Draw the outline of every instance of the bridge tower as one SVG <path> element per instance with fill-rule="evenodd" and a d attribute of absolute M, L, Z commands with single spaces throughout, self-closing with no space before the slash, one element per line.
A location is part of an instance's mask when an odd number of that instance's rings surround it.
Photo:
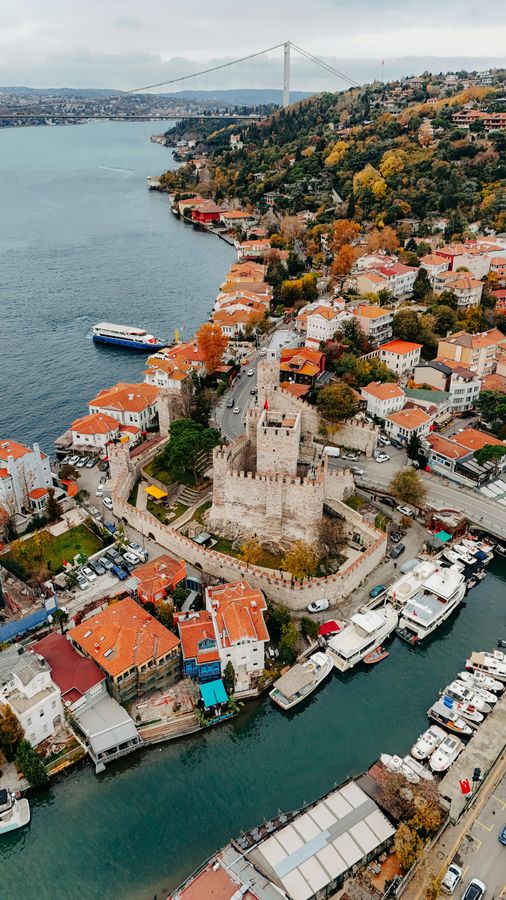
<path fill-rule="evenodd" d="M 290 103 L 290 41 L 284 42 L 284 67 L 283 90 L 283 108 L 289 107 Z"/>

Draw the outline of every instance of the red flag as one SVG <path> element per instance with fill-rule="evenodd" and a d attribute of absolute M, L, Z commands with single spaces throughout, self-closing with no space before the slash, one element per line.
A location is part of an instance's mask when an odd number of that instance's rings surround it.
<path fill-rule="evenodd" d="M 268 400 L 268 399 L 266 396 L 264 403 L 264 409 L 267 410 L 269 409 Z"/>
<path fill-rule="evenodd" d="M 461 791 L 463 795 L 467 795 L 471 793 L 471 789 L 470 784 L 468 779 L 461 779 L 460 782 Z"/>

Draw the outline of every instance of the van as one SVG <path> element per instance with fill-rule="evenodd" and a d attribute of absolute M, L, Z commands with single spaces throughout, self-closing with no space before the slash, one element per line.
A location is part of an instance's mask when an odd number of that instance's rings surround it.
<path fill-rule="evenodd" d="M 235 400 L 234 397 L 232 397 L 227 400 L 226 407 L 231 409 L 232 408 L 233 408 L 235 404 Z"/>
<path fill-rule="evenodd" d="M 324 453 L 329 456 L 332 457 L 336 458 L 340 457 L 340 448 L 337 447 L 327 446 L 324 449 Z"/>

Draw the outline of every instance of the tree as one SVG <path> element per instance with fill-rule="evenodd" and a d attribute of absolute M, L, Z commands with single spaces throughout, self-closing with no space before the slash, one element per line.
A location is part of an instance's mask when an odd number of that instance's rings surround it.
<path fill-rule="evenodd" d="M 486 390 L 480 393 L 476 404 L 484 420 L 493 425 L 506 419 L 506 395 L 496 391 Z"/>
<path fill-rule="evenodd" d="M 427 272 L 425 268 L 421 267 L 419 269 L 414 283 L 412 295 L 413 299 L 417 301 L 423 301 L 432 295 L 432 286 Z"/>
<path fill-rule="evenodd" d="M 115 535 L 114 535 L 116 543 L 117 543 L 123 548 L 127 547 L 128 543 L 128 539 L 123 522 L 119 521 L 117 525 Z"/>
<path fill-rule="evenodd" d="M 409 827 L 408 823 L 402 822 L 398 828 L 394 840 L 395 852 L 404 871 L 408 871 L 414 864 L 423 850 L 423 841 L 415 831 Z"/>
<path fill-rule="evenodd" d="M 347 541 L 346 532 L 343 520 L 327 516 L 323 516 L 319 531 L 319 549 L 322 556 L 331 556 L 337 552 Z"/>
<path fill-rule="evenodd" d="M 340 329 L 340 335 L 343 342 L 356 356 L 364 352 L 368 344 L 367 339 L 356 318 L 354 317 L 351 319 L 344 322 Z"/>
<path fill-rule="evenodd" d="M 319 625 L 317 621 L 309 616 L 304 616 L 301 620 L 301 629 L 303 634 L 307 637 L 313 640 L 317 639 L 319 632 Z"/>
<path fill-rule="evenodd" d="M 156 605 L 155 615 L 158 621 L 167 628 L 171 629 L 173 625 L 173 619 L 174 607 L 172 603 L 167 601 L 159 601 Z"/>
<path fill-rule="evenodd" d="M 279 653 L 280 661 L 289 663 L 293 662 L 295 655 L 295 649 L 299 640 L 299 632 L 295 624 L 291 621 L 287 624 L 282 626 L 281 631 L 281 635 L 278 647 Z"/>
<path fill-rule="evenodd" d="M 51 523 L 61 518 L 63 514 L 63 510 L 61 504 L 56 500 L 54 488 L 48 488 L 48 496 L 45 511 L 48 522 Z"/>
<path fill-rule="evenodd" d="M 353 391 L 347 384 L 331 384 L 320 389 L 317 394 L 316 404 L 321 417 L 330 422 L 340 422 L 353 417 L 356 413 L 357 409 L 357 401 Z"/>
<path fill-rule="evenodd" d="M 339 248 L 338 252 L 334 257 L 331 267 L 331 273 L 335 278 L 343 277 L 351 272 L 351 270 L 357 256 L 357 252 L 354 247 L 350 246 L 348 243 Z"/>
<path fill-rule="evenodd" d="M 248 565 L 254 565 L 258 563 L 262 555 L 262 549 L 259 542 L 254 539 L 250 539 L 241 546 L 240 555 L 242 560 Z"/>
<path fill-rule="evenodd" d="M 302 276 L 301 283 L 303 299 L 308 302 L 313 302 L 317 297 L 317 279 L 315 273 L 307 273 Z"/>
<path fill-rule="evenodd" d="M 332 229 L 330 243 L 331 250 L 335 254 L 345 245 L 349 245 L 356 239 L 362 229 L 359 224 L 348 219 L 338 219 L 332 224 Z"/>
<path fill-rule="evenodd" d="M 297 579 L 302 580 L 307 576 L 316 574 L 318 564 L 318 557 L 316 549 L 313 545 L 301 540 L 297 540 L 293 544 L 290 550 L 286 552 L 283 558 L 281 566 L 284 570 L 289 572 Z"/>
<path fill-rule="evenodd" d="M 444 336 L 455 329 L 457 318 L 456 312 L 450 307 L 445 305 L 439 305 L 432 308 L 431 312 L 435 319 L 435 328 L 438 334 Z"/>
<path fill-rule="evenodd" d="M 394 336 L 403 340 L 412 341 L 417 341 L 422 343 L 423 339 L 423 332 L 419 314 L 413 310 L 401 310 L 393 316 L 393 332 Z"/>
<path fill-rule="evenodd" d="M 409 459 L 419 461 L 421 447 L 421 443 L 420 439 L 416 433 L 413 433 L 410 438 L 407 445 L 407 455 Z"/>
<path fill-rule="evenodd" d="M 172 422 L 170 432 L 170 440 L 163 452 L 164 461 L 170 471 L 178 470 L 189 471 L 193 473 L 195 481 L 199 480 L 198 466 L 199 458 L 203 452 L 212 450 L 220 441 L 220 434 L 216 429 L 207 427 L 191 419 L 182 419 Z"/>
<path fill-rule="evenodd" d="M 32 746 L 28 740 L 24 739 L 19 743 L 16 755 L 16 765 L 27 779 L 32 787 L 40 787 L 47 783 L 48 779 L 47 771 L 41 758 Z"/>
<path fill-rule="evenodd" d="M 4 751 L 8 760 L 13 760 L 19 743 L 24 738 L 24 730 L 19 720 L 15 714 L 11 706 L 3 703 L 0 707 L 0 745 Z"/>
<path fill-rule="evenodd" d="M 396 474 L 390 482 L 389 487 L 390 492 L 400 501 L 406 503 L 411 504 L 418 507 L 423 506 L 426 494 L 426 489 L 417 471 L 412 468 L 406 468 L 396 473 Z"/>
<path fill-rule="evenodd" d="M 432 798 L 429 797 L 425 798 L 419 798 L 415 806 L 415 811 L 409 823 L 412 828 L 419 834 L 419 836 L 425 839 L 436 833 L 441 824 L 443 815 L 442 809 L 438 801 L 437 797 Z"/>
<path fill-rule="evenodd" d="M 59 475 L 60 479 L 66 479 L 77 480 L 80 476 L 80 472 L 75 466 L 65 463 L 60 466 Z"/>
<path fill-rule="evenodd" d="M 236 675 L 234 667 L 231 660 L 229 660 L 226 665 L 222 677 L 224 685 L 226 690 L 229 695 L 233 693 L 235 688 L 236 679 Z"/>
<path fill-rule="evenodd" d="M 64 610 L 58 607 L 52 614 L 52 619 L 55 624 L 60 627 L 61 633 L 63 636 L 65 628 L 65 625 L 68 621 L 69 617 L 68 613 Z"/>
<path fill-rule="evenodd" d="M 389 226 L 387 226 L 381 230 L 375 229 L 368 234 L 366 241 L 366 246 L 367 252 L 373 252 L 382 249 L 392 253 L 399 245 L 399 242 L 395 230 Z"/>
<path fill-rule="evenodd" d="M 281 300 L 285 307 L 293 307 L 299 301 L 303 300 L 303 288 L 301 279 L 291 280 L 283 280 L 280 293 Z"/>
<path fill-rule="evenodd" d="M 474 452 L 474 456 L 479 465 L 483 466 L 486 462 L 493 462 L 496 473 L 498 470 L 498 466 L 499 460 L 506 456 L 506 446 L 486 444 L 481 448 Z"/>
<path fill-rule="evenodd" d="M 208 375 L 214 374 L 219 366 L 221 365 L 224 353 L 228 344 L 228 339 L 223 333 L 219 325 L 207 322 L 203 324 L 197 332 L 197 342 L 199 350 L 202 354 L 205 367 Z"/>
<path fill-rule="evenodd" d="M 182 582 L 181 584 L 177 585 L 173 592 L 172 597 L 173 606 L 174 606 L 176 610 L 181 610 L 183 605 L 187 598 L 189 594 L 189 590 L 183 586 Z"/>

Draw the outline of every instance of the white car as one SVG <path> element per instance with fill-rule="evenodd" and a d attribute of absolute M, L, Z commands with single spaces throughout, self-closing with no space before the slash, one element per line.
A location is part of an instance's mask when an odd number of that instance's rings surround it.
<path fill-rule="evenodd" d="M 382 463 L 387 461 L 391 458 L 385 453 L 377 453 L 375 456 L 375 461 L 379 463 Z"/>
<path fill-rule="evenodd" d="M 137 556 L 139 561 L 144 562 L 148 559 L 148 555 L 147 551 L 143 550 L 140 545 L 135 542 L 129 541 L 128 544 L 129 550 L 133 555 Z"/>
<path fill-rule="evenodd" d="M 101 483 L 99 483 L 96 489 L 95 494 L 96 497 L 103 497 L 104 485 Z"/>
<path fill-rule="evenodd" d="M 409 516 L 409 517 L 413 516 L 413 511 L 407 506 L 401 505 L 396 507 L 396 510 L 405 516 Z"/>
<path fill-rule="evenodd" d="M 449 867 L 441 883 L 441 889 L 446 893 L 453 894 L 462 877 L 463 871 L 461 867 L 454 863 L 452 863 Z"/>
<path fill-rule="evenodd" d="M 79 456 L 75 455 L 69 457 L 66 461 L 69 465 L 76 466 L 76 465 L 79 460 Z"/>
<path fill-rule="evenodd" d="M 390 441 L 386 436 L 380 435 L 378 438 L 378 443 L 384 446 L 390 445 Z"/>
<path fill-rule="evenodd" d="M 311 613 L 316 613 L 326 611 L 329 607 L 329 601 L 323 597 L 322 599 L 314 601 L 307 606 L 307 611 Z"/>
<path fill-rule="evenodd" d="M 82 570 L 82 575 L 90 582 L 91 582 L 95 581 L 97 577 L 90 567 L 84 567 Z"/>
<path fill-rule="evenodd" d="M 109 510 L 113 510 L 113 504 L 111 498 L 107 497 L 103 497 L 103 503 L 105 507 Z"/>
<path fill-rule="evenodd" d="M 88 457 L 81 457 L 76 464 L 76 468 L 83 468 L 86 464 L 88 460 Z"/>
<path fill-rule="evenodd" d="M 89 583 L 86 578 L 82 575 L 79 574 L 76 576 L 77 580 L 77 584 L 80 589 L 84 591 L 85 590 L 89 587 Z"/>
<path fill-rule="evenodd" d="M 357 476 L 363 476 L 366 474 L 364 469 L 360 467 L 356 466 L 352 466 L 351 469 L 352 473 Z"/>
<path fill-rule="evenodd" d="M 133 553 L 129 551 L 122 554 L 127 562 L 134 566 L 139 564 L 139 558 Z"/>
<path fill-rule="evenodd" d="M 250 377 L 254 376 L 254 374 L 255 374 L 253 369 L 249 369 L 247 372 L 247 376 Z"/>
<path fill-rule="evenodd" d="M 241 412 L 241 411 L 240 407 L 236 406 L 235 408 L 234 406 L 233 413 L 236 414 L 240 414 Z"/>

